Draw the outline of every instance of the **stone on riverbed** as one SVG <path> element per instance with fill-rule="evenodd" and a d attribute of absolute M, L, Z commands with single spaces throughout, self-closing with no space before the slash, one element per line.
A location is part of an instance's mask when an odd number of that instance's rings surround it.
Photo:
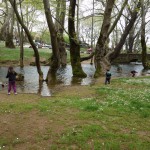
<path fill-rule="evenodd" d="M 22 74 L 17 74 L 16 79 L 18 81 L 23 81 L 24 79 L 24 75 Z"/>

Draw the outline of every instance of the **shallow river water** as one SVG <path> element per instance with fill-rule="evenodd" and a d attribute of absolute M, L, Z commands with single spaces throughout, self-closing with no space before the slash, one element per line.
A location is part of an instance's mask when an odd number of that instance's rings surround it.
<path fill-rule="evenodd" d="M 82 66 L 84 71 L 87 75 L 87 77 L 82 79 L 73 78 L 72 75 L 72 70 L 70 65 L 69 65 L 65 68 L 60 68 L 57 73 L 57 81 L 55 84 L 47 85 L 46 81 L 45 83 L 44 81 L 41 85 L 38 80 L 38 75 L 37 70 L 35 66 L 27 66 L 23 68 L 17 67 L 14 68 L 17 73 L 22 73 L 24 76 L 24 81 L 17 81 L 17 89 L 18 93 L 38 93 L 42 95 L 43 96 L 51 96 L 56 86 L 67 85 L 65 86 L 72 85 L 90 85 L 95 83 L 95 79 L 93 77 L 95 70 L 94 66 L 89 64 L 83 64 Z M 125 77 L 130 76 L 130 72 L 131 70 L 135 70 L 138 72 L 137 75 L 138 76 L 142 76 L 149 75 L 150 71 L 150 70 L 144 71 L 142 65 L 128 64 L 121 64 L 119 65 L 112 65 L 111 69 L 112 77 Z M 6 84 L 4 90 L 0 85 L 0 92 L 7 92 L 7 79 L 5 78 L 7 73 L 8 67 L 0 67 L 0 83 L 2 83 Z M 48 66 L 41 66 L 44 76 L 45 79 L 49 68 Z M 122 68 L 122 71 L 120 72 L 117 71 L 118 66 Z"/>

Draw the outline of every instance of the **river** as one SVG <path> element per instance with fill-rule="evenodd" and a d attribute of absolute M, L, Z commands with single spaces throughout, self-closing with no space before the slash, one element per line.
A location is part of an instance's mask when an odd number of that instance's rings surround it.
<path fill-rule="evenodd" d="M 87 75 L 87 77 L 82 79 L 80 78 L 73 78 L 72 75 L 72 69 L 70 65 L 66 65 L 68 66 L 65 68 L 61 68 L 58 70 L 56 78 L 57 78 L 57 82 L 55 84 L 47 85 L 46 81 L 45 83 L 44 81 L 41 85 L 38 80 L 38 75 L 37 70 L 35 66 L 25 66 L 24 68 L 16 67 L 13 69 L 18 73 L 22 73 L 24 76 L 24 81 L 17 81 L 17 89 L 18 93 L 38 93 L 42 95 L 43 96 L 51 96 L 54 91 L 55 91 L 55 87 L 61 86 L 61 85 L 65 86 L 72 85 L 90 85 L 95 83 L 95 79 L 93 77 L 95 70 L 94 66 L 89 64 L 83 64 L 82 67 L 84 71 Z M 146 70 L 146 71 L 143 70 L 143 66 L 141 64 L 135 65 L 137 64 L 122 64 L 118 65 L 112 65 L 111 69 L 112 77 L 127 77 L 131 76 L 130 74 L 131 70 L 135 70 L 139 73 L 136 74 L 136 76 L 146 76 L 150 74 L 150 70 Z M 0 87 L 0 92 L 7 92 L 7 79 L 5 78 L 7 73 L 8 67 L 0 67 L 0 83 L 4 83 L 5 84 L 5 88 L 3 90 L 1 86 Z M 49 68 L 48 66 L 42 66 L 41 68 L 43 72 L 44 76 L 45 79 Z M 118 67 L 121 68 L 121 71 L 118 71 Z"/>

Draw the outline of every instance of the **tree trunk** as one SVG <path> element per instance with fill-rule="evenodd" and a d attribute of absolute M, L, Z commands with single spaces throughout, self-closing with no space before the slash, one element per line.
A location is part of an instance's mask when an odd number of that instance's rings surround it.
<path fill-rule="evenodd" d="M 63 35 L 61 32 L 62 31 L 59 31 L 60 35 L 60 37 L 58 39 L 59 50 L 60 56 L 60 63 L 64 68 L 67 64 L 67 52 L 66 52 L 64 40 Z"/>
<path fill-rule="evenodd" d="M 134 35 L 134 28 L 133 26 L 129 33 L 128 44 L 129 47 L 127 53 L 132 53 L 133 52 L 133 48 L 134 38 L 135 40 Z"/>
<path fill-rule="evenodd" d="M 107 67 L 109 65 L 107 60 L 103 58 L 106 54 L 106 44 L 108 36 L 110 24 L 111 24 L 111 14 L 115 1 L 116 0 L 108 0 L 107 3 L 104 14 L 104 17 L 102 26 L 100 34 L 98 41 L 96 45 L 95 54 L 95 69 L 96 67 L 95 75 L 93 76 L 97 77 L 101 75 L 104 70 L 103 69 Z"/>
<path fill-rule="evenodd" d="M 137 15 L 141 6 L 141 1 L 139 0 L 139 1 L 136 8 L 134 10 L 131 15 L 131 18 L 128 25 L 125 27 L 124 33 L 123 33 L 119 42 L 116 47 L 115 47 L 113 52 L 112 52 L 107 55 L 109 57 L 109 61 L 111 62 L 116 58 L 118 57 L 125 42 L 126 38 L 127 37 L 135 22 L 137 18 Z"/>
<path fill-rule="evenodd" d="M 24 65 L 24 53 L 23 40 L 24 39 L 23 34 L 23 29 L 21 28 L 20 41 L 20 67 L 23 67 Z"/>
<path fill-rule="evenodd" d="M 15 46 L 13 42 L 13 32 L 14 18 L 14 12 L 12 7 L 10 8 L 8 8 L 8 6 L 7 1 L 5 1 L 7 9 L 6 8 L 7 12 L 7 16 L 6 17 L 5 22 L 2 27 L 1 30 L 0 35 L 0 39 L 5 41 L 5 46 L 9 48 L 15 48 Z"/>
<path fill-rule="evenodd" d="M 140 41 L 139 36 L 140 38 L 140 33 L 138 33 L 135 40 L 134 47 L 133 48 L 134 52 L 138 52 L 138 49 Z"/>
<path fill-rule="evenodd" d="M 9 33 L 8 29 L 9 31 L 9 26 L 6 31 L 5 47 L 6 46 L 8 48 L 15 48 L 15 46 L 13 42 L 13 37 L 12 33 Z"/>
<path fill-rule="evenodd" d="M 13 42 L 13 33 L 14 19 L 14 12 L 12 6 L 9 11 L 9 15 L 11 16 L 9 22 L 8 27 L 7 25 L 6 33 L 5 46 L 9 48 L 15 48 L 15 46 Z"/>
<path fill-rule="evenodd" d="M 16 2 L 15 0 L 9 0 L 9 1 L 11 4 L 13 8 L 15 13 L 18 20 L 18 21 L 24 30 L 32 47 L 34 51 L 35 57 L 35 61 L 37 69 L 39 75 L 39 79 L 40 81 L 43 80 L 43 73 L 41 69 L 40 63 L 40 59 L 38 50 L 34 42 L 33 41 L 32 37 L 28 29 L 22 21 L 22 20 L 19 14 L 17 9 Z"/>
<path fill-rule="evenodd" d="M 144 2 L 144 0 L 142 0 L 141 11 L 142 22 L 141 23 L 141 39 L 142 53 L 142 64 L 144 68 L 145 69 L 146 69 L 150 68 L 149 64 L 148 63 L 147 54 L 147 50 L 145 36 L 145 26 L 146 22 L 145 24 L 146 9 Z"/>
<path fill-rule="evenodd" d="M 133 53 L 134 51 L 134 46 L 136 43 L 135 39 L 136 39 L 139 34 L 139 32 L 138 30 L 136 34 L 135 31 L 138 23 L 138 20 L 137 22 L 132 28 L 129 33 L 128 44 L 129 48 L 128 46 L 127 53 Z"/>
<path fill-rule="evenodd" d="M 108 35 L 109 36 L 116 26 L 121 16 L 124 9 L 128 2 L 128 0 L 125 0 L 120 11 L 119 12 L 117 17 L 113 23 L 113 24 L 109 30 Z M 116 32 L 117 32 L 117 31 L 116 30 Z"/>
<path fill-rule="evenodd" d="M 75 12 L 76 0 L 70 0 L 69 12 L 68 27 L 69 34 L 70 46 L 70 55 L 72 70 L 74 78 L 75 77 L 86 77 L 86 74 L 83 72 L 80 61 L 80 47 L 79 42 L 77 38 L 77 36 L 75 30 Z"/>
<path fill-rule="evenodd" d="M 17 22 L 18 29 L 19 37 L 20 53 L 20 67 L 23 67 L 24 65 L 24 49 L 23 45 L 24 39 L 23 33 L 23 29 L 21 26 L 21 32 L 20 29 L 19 22 Z M 21 2 L 20 3 L 20 8 L 21 14 L 22 22 L 24 22 L 23 19 L 22 9 Z"/>
<path fill-rule="evenodd" d="M 111 63 L 114 59 L 118 57 L 125 42 L 126 38 L 129 33 L 129 32 L 133 26 L 140 8 L 141 2 L 140 0 L 139 1 L 137 5 L 131 15 L 131 20 L 130 18 L 129 23 L 125 28 L 124 32 L 121 37 L 119 42 L 114 49 L 114 51 L 108 52 L 107 51 L 107 45 L 108 31 L 110 24 L 110 20 L 111 12 L 113 7 L 114 1 L 112 0 L 108 0 L 104 15 L 104 19 L 101 31 L 100 36 L 97 43 L 96 50 L 95 64 L 96 68 L 95 77 L 97 77 L 101 75 L 102 73 L 106 71 L 106 69 L 109 69 L 111 65 Z"/>
<path fill-rule="evenodd" d="M 4 1 L 6 6 L 5 9 L 6 7 L 6 11 L 4 19 L 4 23 L 2 25 L 0 32 L 0 40 L 5 41 L 6 37 L 6 30 L 9 19 L 8 16 L 8 4 L 6 0 Z"/>
<path fill-rule="evenodd" d="M 49 69 L 48 74 L 46 80 L 49 82 L 51 82 L 54 78 L 56 75 L 56 73 L 58 69 L 60 66 L 60 56 L 57 37 L 57 32 L 54 25 L 52 18 L 52 15 L 50 9 L 50 5 L 49 0 L 43 0 L 44 8 L 46 17 L 49 30 L 51 38 L 52 50 L 51 64 L 51 68 Z"/>
<path fill-rule="evenodd" d="M 24 53 L 23 40 L 24 39 L 23 34 L 23 29 L 21 26 L 21 30 L 20 32 L 20 27 L 18 21 L 17 24 L 18 28 L 19 38 L 20 52 L 20 67 L 23 67 L 24 65 Z"/>
<path fill-rule="evenodd" d="M 63 0 L 59 0 L 58 2 L 57 0 L 56 15 L 56 21 L 55 26 L 56 24 L 56 28 L 58 32 L 57 36 L 59 49 L 60 57 L 60 63 L 62 66 L 66 66 L 67 62 L 67 54 L 66 52 L 64 39 L 63 37 L 64 25 L 66 10 L 66 2 Z"/>

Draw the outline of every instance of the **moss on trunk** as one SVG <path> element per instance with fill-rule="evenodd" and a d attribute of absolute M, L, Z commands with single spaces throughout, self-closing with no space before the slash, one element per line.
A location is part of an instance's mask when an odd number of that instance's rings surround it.
<path fill-rule="evenodd" d="M 13 42 L 13 35 L 12 35 L 8 33 L 7 34 L 5 44 L 6 47 L 9 48 L 15 48 L 15 46 Z"/>

